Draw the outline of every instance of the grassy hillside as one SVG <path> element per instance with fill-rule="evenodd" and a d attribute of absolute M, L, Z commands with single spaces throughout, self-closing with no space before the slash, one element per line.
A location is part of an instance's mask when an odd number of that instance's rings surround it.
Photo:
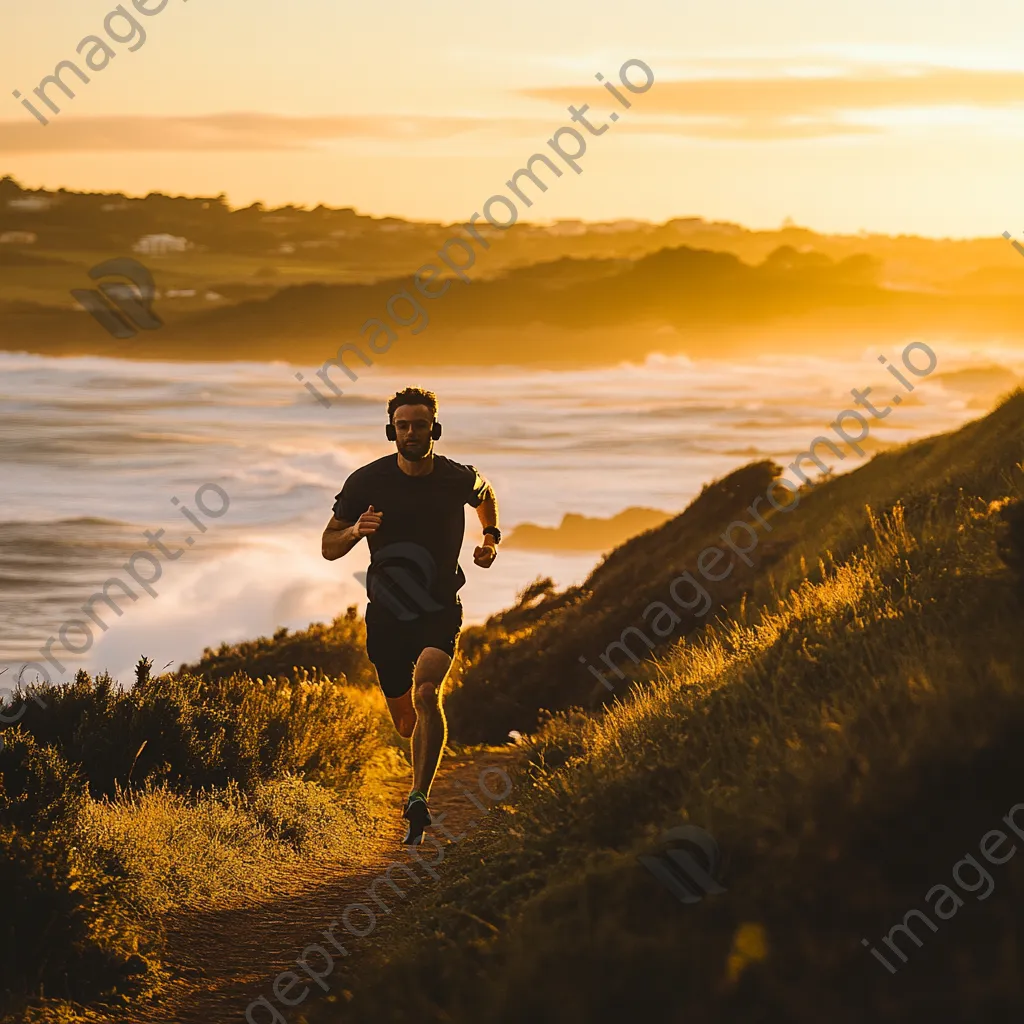
<path fill-rule="evenodd" d="M 777 512 L 763 499 L 768 482 L 783 469 L 766 462 L 749 465 L 706 487 L 682 514 L 615 549 L 581 585 L 560 593 L 550 590 L 464 634 L 463 685 L 450 700 L 452 726 L 464 740 L 497 742 L 511 730 L 533 731 L 541 709 L 558 710 L 575 704 L 590 708 L 613 696 L 579 659 L 597 667 L 620 695 L 626 684 L 600 657 L 606 653 L 622 672 L 650 654 L 648 643 L 629 628 L 637 627 L 659 655 L 726 607 L 736 608 L 744 593 L 747 607 L 759 607 L 807 578 L 820 579 L 819 561 L 828 551 L 835 560 L 847 559 L 865 543 L 869 527 L 868 507 L 885 510 L 899 501 L 916 514 L 921 508 L 949 508 L 961 491 L 992 501 L 1004 494 L 1021 450 L 1023 400 L 1018 396 L 987 417 L 950 434 L 929 438 L 897 450 L 881 453 L 859 470 L 803 490 L 791 511 Z M 722 582 L 708 582 L 698 571 L 697 558 L 705 548 L 716 545 L 729 553 L 721 537 L 734 521 L 746 522 L 756 533 L 755 539 L 739 526 L 731 530 L 739 548 L 751 548 Z M 669 602 L 680 621 L 666 637 L 654 632 L 642 611 L 655 601 Z M 671 581 L 688 570 L 704 590 L 707 601 L 688 583 L 676 590 L 684 602 L 696 605 L 686 612 L 668 598 Z M 766 525 L 761 525 L 749 508 L 761 496 L 757 510 Z M 609 645 L 624 642 L 630 651 Z"/>
<path fill-rule="evenodd" d="M 434 888 L 410 897 L 351 968 L 344 1008 L 324 1002 L 305 1011 L 310 1021 L 559 1021 L 608 1020 L 836 1022 L 1015 1019 L 1024 1008 L 1020 955 L 1024 857 L 996 865 L 981 855 L 989 830 L 1004 830 L 998 855 L 1024 844 L 1024 648 L 1019 641 L 1024 612 L 1024 394 L 1018 393 L 984 420 L 882 456 L 851 475 L 823 484 L 777 524 L 776 551 L 716 622 L 662 653 L 655 679 L 594 714 L 576 710 L 556 714 L 528 741 L 529 765 L 516 779 L 510 805 L 458 846 L 449 847 Z M 547 612 L 567 630 L 585 620 L 580 601 L 607 610 L 612 574 L 653 591 L 660 560 L 677 558 L 667 539 L 729 497 L 727 482 L 704 493 L 682 517 L 616 551 L 579 594 Z M 726 892 L 681 905 L 637 863 L 637 854 L 663 851 L 662 831 L 685 822 L 711 832 L 725 855 L 717 874 Z M 477 712 L 499 729 L 488 710 L 499 684 L 474 670 L 459 693 L 461 727 Z M 557 629 L 554 624 L 516 640 L 542 665 Z M 861 940 L 889 955 L 895 974 L 875 959 Z M 550 674 L 548 694 L 561 700 L 563 676 Z M 907 919 L 921 944 L 894 927 Z M 905 914 L 924 910 L 935 928 Z M 503 682 L 515 688 L 519 660 Z M 1017 804 L 1015 828 L 1001 820 Z M 615 599 L 632 602 L 623 584 Z M 892 936 L 899 956 L 882 943 Z"/>

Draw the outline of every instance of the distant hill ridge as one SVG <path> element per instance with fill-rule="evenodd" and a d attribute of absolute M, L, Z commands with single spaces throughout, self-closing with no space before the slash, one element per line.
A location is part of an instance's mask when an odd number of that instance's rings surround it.
<path fill-rule="evenodd" d="M 1024 274 L 1018 255 L 1002 238 L 958 240 L 879 235 L 826 235 L 793 225 L 766 232 L 689 216 L 658 224 L 638 222 L 519 224 L 509 231 L 479 227 L 487 246 L 470 273 L 471 283 L 455 281 L 442 297 L 429 301 L 416 292 L 411 278 L 460 227 L 371 216 L 347 208 L 231 207 L 225 195 L 203 197 L 27 190 L 9 177 L 0 180 L 0 263 L 0 348 L 58 355 L 126 354 L 72 300 L 70 290 L 89 286 L 88 269 L 113 257 L 131 255 L 145 235 L 171 235 L 188 243 L 180 252 L 142 255 L 162 293 L 156 307 L 167 325 L 130 350 L 138 358 L 201 360 L 287 360 L 318 365 L 334 357 L 340 345 L 365 342 L 359 331 L 403 288 L 420 307 L 399 334 L 406 343 L 399 357 L 409 365 L 481 365 L 485 338 L 506 363 L 592 365 L 642 358 L 653 351 L 741 355 L 767 347 L 796 351 L 823 344 L 862 346 L 866 335 L 899 337 L 924 330 L 957 337 L 1020 335 Z"/>
<path fill-rule="evenodd" d="M 898 336 L 925 329 L 970 336 L 973 331 L 1022 330 L 1018 298 L 984 296 L 970 302 L 959 297 L 888 289 L 877 283 L 878 262 L 864 255 L 837 262 L 783 248 L 755 267 L 733 255 L 681 246 L 629 261 L 561 259 L 550 264 L 512 270 L 495 279 L 453 284 L 450 293 L 432 302 L 419 299 L 415 314 L 403 305 L 404 324 L 391 326 L 406 345 L 403 361 L 414 364 L 478 364 L 481 359 L 480 332 L 515 332 L 515 344 L 502 349 L 501 363 L 600 364 L 623 359 L 622 338 L 564 334 L 560 345 L 552 345 L 552 332 L 627 329 L 632 324 L 669 324 L 694 333 L 682 349 L 701 356 L 707 332 L 737 330 L 746 348 L 762 346 L 750 329 L 776 329 L 791 340 L 811 329 L 841 332 L 843 341 L 861 345 L 866 331 Z M 185 316 L 146 337 L 146 358 L 330 360 L 341 345 L 356 344 L 373 360 L 360 328 L 382 315 L 390 298 L 411 284 L 406 278 L 367 284 L 306 284 L 283 288 L 272 295 Z M 4 347 L 46 351 L 103 353 L 103 335 L 80 314 L 19 303 L 0 306 L 0 322 L 11 317 Z M 681 343 L 647 332 L 631 337 L 630 359 L 679 349 Z M 58 344 L 35 349 L 26 334 L 60 338 Z M 728 356 L 731 347 L 716 343 L 716 353 Z M 367 364 L 349 355 L 357 373 Z"/>

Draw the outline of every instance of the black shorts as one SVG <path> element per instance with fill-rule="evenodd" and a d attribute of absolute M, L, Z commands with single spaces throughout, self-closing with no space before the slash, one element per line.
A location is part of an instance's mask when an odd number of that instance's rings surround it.
<path fill-rule="evenodd" d="M 463 618 L 463 610 L 460 602 L 437 611 L 423 612 L 417 618 L 407 621 L 400 620 L 383 606 L 369 601 L 365 614 L 367 656 L 375 668 L 380 685 L 387 698 L 401 697 L 412 688 L 414 667 L 422 651 L 428 647 L 440 649 L 454 659 Z"/>

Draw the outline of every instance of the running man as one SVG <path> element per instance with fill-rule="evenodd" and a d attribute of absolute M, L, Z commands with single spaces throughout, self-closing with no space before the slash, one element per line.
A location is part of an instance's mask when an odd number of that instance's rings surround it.
<path fill-rule="evenodd" d="M 366 582 L 369 599 L 365 615 L 367 656 L 373 664 L 398 734 L 412 740 L 413 786 L 402 815 L 409 823 L 405 844 L 421 843 L 423 829 L 431 823 L 427 801 L 448 734 L 442 703 L 443 687 L 454 659 L 462 621 L 462 605 L 457 592 L 467 581 L 458 559 L 465 534 L 465 504 L 476 507 L 484 538 L 474 551 L 474 564 L 487 569 L 493 564 L 501 535 L 497 525 L 497 503 L 492 487 L 474 468 L 433 453 L 433 442 L 442 436 L 434 393 L 409 387 L 389 399 L 387 437 L 396 443 L 397 455 L 388 455 L 356 470 L 346 479 L 322 538 L 322 557 L 332 561 L 346 555 L 365 535 L 372 555 Z"/>

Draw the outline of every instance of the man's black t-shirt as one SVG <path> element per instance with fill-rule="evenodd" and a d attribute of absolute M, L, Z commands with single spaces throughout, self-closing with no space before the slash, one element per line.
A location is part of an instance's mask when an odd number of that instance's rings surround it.
<path fill-rule="evenodd" d="M 467 581 L 458 559 L 465 532 L 465 504 L 478 508 L 490 491 L 490 485 L 473 466 L 458 463 L 441 455 L 433 455 L 433 471 L 425 476 L 410 476 L 400 469 L 396 453 L 381 458 L 354 471 L 346 480 L 335 501 L 334 514 L 336 519 L 353 523 L 371 506 L 383 514 L 380 529 L 366 536 L 372 556 L 370 574 L 383 563 L 402 566 L 440 603 L 447 606 L 457 602 L 457 592 Z M 430 560 L 422 555 L 424 548 Z"/>

